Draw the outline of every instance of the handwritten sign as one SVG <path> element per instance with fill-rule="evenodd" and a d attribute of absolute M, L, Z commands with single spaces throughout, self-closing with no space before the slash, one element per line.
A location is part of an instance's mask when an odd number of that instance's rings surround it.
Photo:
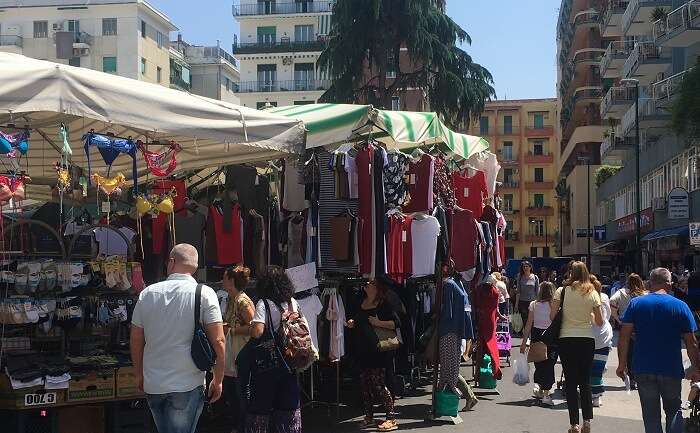
<path fill-rule="evenodd" d="M 286 273 L 295 288 L 295 292 L 299 292 L 311 289 L 318 286 L 318 281 L 316 277 L 316 270 L 315 263 L 310 263 L 286 269 Z"/>

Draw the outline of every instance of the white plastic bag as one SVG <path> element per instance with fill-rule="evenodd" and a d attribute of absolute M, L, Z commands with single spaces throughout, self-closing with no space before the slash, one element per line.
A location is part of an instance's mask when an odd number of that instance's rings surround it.
<path fill-rule="evenodd" d="M 525 356 L 525 355 L 518 352 L 515 356 L 513 361 L 514 367 L 514 373 L 513 382 L 521 386 L 525 385 L 530 382 L 529 375 L 529 365 Z"/>
<path fill-rule="evenodd" d="M 521 315 L 517 313 L 510 315 L 510 318 L 511 330 L 516 333 L 520 333 L 523 329 L 524 326 Z"/>

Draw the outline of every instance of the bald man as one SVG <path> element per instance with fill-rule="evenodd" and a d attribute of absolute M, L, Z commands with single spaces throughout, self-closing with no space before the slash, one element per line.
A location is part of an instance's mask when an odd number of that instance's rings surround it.
<path fill-rule="evenodd" d="M 164 281 L 148 286 L 140 295 L 134 310 L 131 327 L 131 349 L 132 359 L 141 388 L 145 393 L 159 433 L 194 433 L 205 401 L 205 372 L 200 371 L 193 362 L 190 351 L 195 326 L 194 321 L 195 294 L 197 282 L 192 276 L 198 269 L 198 251 L 190 244 L 178 244 L 171 251 L 167 266 L 168 278 Z M 213 403 L 220 398 L 224 373 L 225 339 L 220 308 L 215 292 L 209 286 L 201 286 L 200 320 L 217 355 L 217 360 L 213 373 L 213 378 L 207 393 L 209 402 Z"/>

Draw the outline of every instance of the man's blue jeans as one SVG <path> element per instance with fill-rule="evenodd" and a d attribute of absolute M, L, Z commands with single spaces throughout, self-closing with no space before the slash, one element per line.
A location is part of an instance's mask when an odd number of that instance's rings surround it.
<path fill-rule="evenodd" d="M 684 425 L 682 414 L 680 409 L 681 403 L 681 379 L 665 376 L 645 374 L 635 375 L 641 404 L 644 425 L 646 433 L 663 433 L 661 419 L 661 402 L 663 402 L 663 408 L 666 415 L 666 433 L 683 433 Z"/>
<path fill-rule="evenodd" d="M 204 405 L 204 387 L 200 386 L 191 391 L 187 392 L 162 394 L 147 394 L 147 400 L 156 426 L 159 433 L 194 433 Z"/>

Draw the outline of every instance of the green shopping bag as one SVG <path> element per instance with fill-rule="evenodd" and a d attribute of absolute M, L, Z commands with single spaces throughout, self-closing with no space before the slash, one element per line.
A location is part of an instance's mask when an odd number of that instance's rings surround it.
<path fill-rule="evenodd" d="M 491 357 L 488 355 L 484 355 L 479 373 L 479 387 L 486 389 L 496 389 L 497 385 L 497 380 L 493 377 L 493 373 L 491 361 Z"/>
<path fill-rule="evenodd" d="M 443 391 L 436 391 L 436 416 L 441 417 L 446 416 L 455 417 L 458 415 L 459 403 L 460 397 L 450 391 L 445 390 Z"/>

